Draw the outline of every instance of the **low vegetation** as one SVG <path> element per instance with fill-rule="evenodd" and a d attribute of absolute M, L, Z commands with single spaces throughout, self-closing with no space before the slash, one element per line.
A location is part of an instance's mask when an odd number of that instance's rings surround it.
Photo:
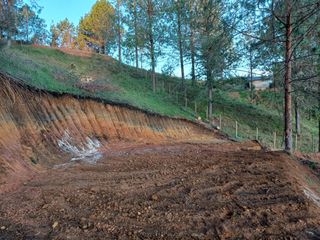
<path fill-rule="evenodd" d="M 189 117 L 191 116 L 169 100 L 163 97 L 161 93 L 153 95 L 149 85 L 147 72 L 142 70 L 137 71 L 123 65 L 119 65 L 116 61 L 105 56 L 95 54 L 88 57 L 81 57 L 68 54 L 58 50 L 47 48 L 40 48 L 28 46 L 16 46 L 0 52 L 0 59 L 1 63 L 0 70 L 4 71 L 22 80 L 27 84 L 38 88 L 61 93 L 70 93 L 75 95 L 84 96 L 97 97 L 106 100 L 129 104 L 144 109 L 171 116 L 178 116 Z"/>

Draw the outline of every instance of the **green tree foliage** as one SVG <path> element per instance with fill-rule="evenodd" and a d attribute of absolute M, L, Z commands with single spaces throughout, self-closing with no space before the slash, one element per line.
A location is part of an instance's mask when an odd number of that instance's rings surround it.
<path fill-rule="evenodd" d="M 121 64 L 122 62 L 122 51 L 123 33 L 123 18 L 122 13 L 123 1 L 121 0 L 117 0 L 116 7 L 116 17 L 115 15 L 116 21 L 115 19 L 116 27 L 117 42 L 118 48 L 118 59 Z"/>
<path fill-rule="evenodd" d="M 50 28 L 51 39 L 50 46 L 53 47 L 58 47 L 59 45 L 58 41 L 59 41 L 60 32 L 59 31 L 57 27 L 55 26 L 57 25 L 52 24 Z"/>
<path fill-rule="evenodd" d="M 214 79 L 221 79 L 224 71 L 228 65 L 229 59 L 233 51 L 231 30 L 230 30 L 223 17 L 223 6 L 219 0 L 198 0 L 196 7 L 196 20 L 195 24 L 196 28 L 198 45 L 199 46 L 198 53 L 202 68 L 201 69 L 202 73 L 206 78 L 208 93 L 208 112 L 209 118 L 212 118 L 213 108 L 213 93 Z"/>
<path fill-rule="evenodd" d="M 75 39 L 76 41 L 76 31 L 74 26 L 68 19 L 64 19 L 55 25 L 52 25 L 50 30 L 51 32 L 51 46 L 54 47 L 70 48 L 74 48 L 76 44 Z"/>
<path fill-rule="evenodd" d="M 185 60 L 187 31 L 187 15 L 186 13 L 188 9 L 186 4 L 187 0 L 169 0 L 167 4 L 168 4 L 167 15 L 168 15 L 169 31 L 168 41 L 171 48 L 175 50 L 174 56 L 169 56 L 176 58 L 176 61 L 180 63 L 181 85 L 181 91 L 186 95 L 186 91 L 185 78 L 186 77 L 185 70 Z"/>
<path fill-rule="evenodd" d="M 167 25 L 166 21 L 163 17 L 165 13 L 166 5 L 166 1 L 146 0 L 140 0 L 138 2 L 141 9 L 141 17 L 142 21 L 141 30 L 143 34 L 142 39 L 143 44 L 144 42 L 144 48 L 148 50 L 147 55 L 150 64 L 152 76 L 152 87 L 154 92 L 156 92 L 157 86 L 156 75 L 155 71 L 156 71 L 157 62 L 158 58 L 162 55 L 162 50 L 166 48 L 167 44 L 166 40 L 167 34 Z"/>
<path fill-rule="evenodd" d="M 293 116 L 292 112 L 293 106 L 292 102 L 295 102 L 296 122 L 298 122 L 300 114 L 297 109 L 301 104 L 303 99 L 309 98 L 309 96 L 316 95 L 315 100 L 319 98 L 319 94 L 313 94 L 318 90 L 319 77 L 317 73 L 317 55 L 314 50 L 317 45 L 315 36 L 319 31 L 318 27 L 320 22 L 320 2 L 317 0 L 303 0 L 299 1 L 293 0 L 284 0 L 280 1 L 270 0 L 259 0 L 258 2 L 251 0 L 242 0 L 244 14 L 239 16 L 241 33 L 248 35 L 259 40 L 260 44 L 259 57 L 261 66 L 268 67 L 273 71 L 275 77 L 279 76 L 281 82 L 280 86 L 283 86 L 284 100 L 284 125 L 285 147 L 287 151 L 292 151 L 293 142 L 292 135 Z M 248 28 L 244 23 L 248 18 L 249 15 L 254 20 L 251 25 L 255 25 L 255 33 L 248 34 Z M 320 118 L 319 120 L 319 139 L 320 137 Z M 297 133 L 300 126 L 296 125 Z"/>
<path fill-rule="evenodd" d="M 102 53 L 108 53 L 114 45 L 116 35 L 115 32 L 115 10 L 111 4 L 105 0 L 98 0 L 94 5 L 91 10 L 89 14 L 82 18 L 79 24 L 78 37 L 78 43 L 80 49 L 88 47 L 92 48 Z"/>
<path fill-rule="evenodd" d="M 40 44 L 45 44 L 47 40 L 48 34 L 46 27 L 45 20 L 39 17 L 42 9 L 34 2 L 30 4 L 32 5 L 25 4 L 20 7 L 17 11 L 18 18 L 18 31 L 17 38 L 28 43 L 33 42 L 31 43 Z"/>
<path fill-rule="evenodd" d="M 123 3 L 125 10 L 123 18 L 123 21 L 127 29 L 124 35 L 123 47 L 126 49 L 124 54 L 126 58 L 129 62 L 135 62 L 135 65 L 138 69 L 139 65 L 139 56 L 143 49 L 145 45 L 145 39 L 143 29 L 143 18 L 142 20 L 143 13 L 141 8 L 141 4 L 139 4 L 139 0 L 124 0 Z"/>
<path fill-rule="evenodd" d="M 1 0 L 0 3 L 0 38 L 5 38 L 9 40 L 8 43 L 11 44 L 11 39 L 13 35 L 17 33 L 16 14 L 16 4 L 17 4 L 15 0 Z"/>
<path fill-rule="evenodd" d="M 0 39 L 3 38 L 7 40 L 9 46 L 12 39 L 23 42 L 41 44 L 45 44 L 47 39 L 48 33 L 46 29 L 46 25 L 44 20 L 39 17 L 42 9 L 37 4 L 36 0 L 29 1 L 29 4 L 25 4 L 23 0 L 0 0 Z"/>

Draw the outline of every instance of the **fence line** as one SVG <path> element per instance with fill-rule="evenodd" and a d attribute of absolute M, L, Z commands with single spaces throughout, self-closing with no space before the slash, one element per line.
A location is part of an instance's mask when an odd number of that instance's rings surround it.
<path fill-rule="evenodd" d="M 284 134 L 281 134 L 277 131 L 268 131 L 264 130 L 264 131 L 257 127 L 253 129 L 249 126 L 242 127 L 238 120 L 233 121 L 229 118 L 223 118 L 221 114 L 217 115 L 214 121 L 215 125 L 232 137 L 233 135 L 237 140 L 254 139 L 260 141 L 263 145 L 271 149 L 275 150 L 284 149 Z M 316 152 L 316 143 L 315 138 L 313 134 L 308 135 L 308 134 L 303 135 L 293 134 L 294 146 L 294 151 Z M 312 141 L 310 144 L 310 140 Z"/>
<path fill-rule="evenodd" d="M 218 121 L 214 124 L 230 136 L 235 136 L 238 140 L 245 139 L 253 139 L 258 140 L 264 145 L 272 149 L 284 149 L 284 134 L 279 135 L 275 129 L 270 129 L 270 131 L 257 127 L 253 128 L 247 125 L 244 129 L 238 121 L 233 121 L 233 124 L 231 118 L 225 117 L 221 115 L 215 117 L 216 121 Z M 208 122 L 208 108 L 203 112 L 203 106 L 196 101 L 191 100 L 183 93 L 178 90 L 179 84 L 167 83 L 163 82 L 162 89 L 166 89 L 169 93 L 169 99 L 176 104 L 180 105 L 182 109 L 189 112 L 193 112 L 194 116 L 198 119 L 199 116 L 203 116 Z M 306 133 L 300 136 L 296 134 L 293 134 L 294 148 L 295 151 L 317 152 L 317 146 L 318 142 L 315 137 L 313 133 Z M 194 109 L 192 109 L 192 102 L 194 102 Z M 191 108 L 190 111 L 188 111 L 189 107 Z"/>

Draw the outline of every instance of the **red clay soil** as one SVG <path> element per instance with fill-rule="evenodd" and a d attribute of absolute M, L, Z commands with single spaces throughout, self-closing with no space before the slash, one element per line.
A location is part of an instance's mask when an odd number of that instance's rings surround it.
<path fill-rule="evenodd" d="M 33 89 L 19 83 L 15 80 L 5 75 L 0 73 L 0 192 L 12 189 L 20 182 L 31 177 L 39 171 L 56 164 L 63 163 L 72 158 L 57 144 L 67 135 L 74 139 L 74 144 L 80 149 L 88 142 L 88 138 L 99 141 L 102 151 L 109 148 L 110 144 L 124 143 L 137 143 L 141 144 L 184 141 L 188 140 L 199 141 L 214 141 L 225 138 L 217 132 L 195 123 L 181 119 L 175 119 L 150 113 L 139 109 L 121 104 L 105 103 L 86 98 L 80 99 L 71 95 L 59 95 Z"/>
<path fill-rule="evenodd" d="M 299 163 L 280 152 L 264 152 L 256 143 L 231 143 L 211 144 L 179 143 L 181 144 L 149 145 L 110 151 L 96 165 L 80 164 L 63 165 L 42 173 L 13 192 L 0 195 L 0 239 L 167 239 L 320 239 L 320 220 L 319 209 L 314 202 L 307 198 L 303 191 L 310 186 L 319 186 L 317 180 L 311 184 L 304 181 L 309 173 Z"/>
<path fill-rule="evenodd" d="M 320 179 L 310 171 L 309 167 L 281 152 L 266 152 L 257 142 L 240 143 L 232 142 L 220 133 L 190 121 L 157 115 L 128 106 L 75 97 L 70 95 L 60 95 L 32 89 L 15 82 L 7 76 L 0 73 L 0 183 L 0 240 L 39 239 L 234 239 L 320 239 Z"/>

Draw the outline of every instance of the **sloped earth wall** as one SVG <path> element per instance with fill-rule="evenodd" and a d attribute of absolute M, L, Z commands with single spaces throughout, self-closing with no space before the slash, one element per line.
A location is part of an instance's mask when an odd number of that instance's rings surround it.
<path fill-rule="evenodd" d="M 223 137 L 217 133 L 191 121 L 171 118 L 147 112 L 128 106 L 118 104 L 101 102 L 93 99 L 82 99 L 69 95 L 59 95 L 31 88 L 4 74 L 0 74 L 0 188 L 14 179 L 29 177 L 34 173 L 46 167 L 50 167 L 70 161 L 83 160 L 95 162 L 102 156 L 106 149 L 114 148 L 122 144 L 145 144 L 181 141 L 214 141 Z"/>
<path fill-rule="evenodd" d="M 142 111 L 133 107 L 111 103 L 102 103 L 92 99 L 79 99 L 70 95 L 59 95 L 30 88 L 5 75 L 0 76 L 0 239 L 149 239 L 320 239 L 320 214 L 319 179 L 298 161 L 283 152 L 270 152 L 262 149 L 257 142 L 233 142 L 216 132 L 187 120 L 170 118 Z M 79 161 L 84 161 L 97 164 L 72 164 Z"/>

